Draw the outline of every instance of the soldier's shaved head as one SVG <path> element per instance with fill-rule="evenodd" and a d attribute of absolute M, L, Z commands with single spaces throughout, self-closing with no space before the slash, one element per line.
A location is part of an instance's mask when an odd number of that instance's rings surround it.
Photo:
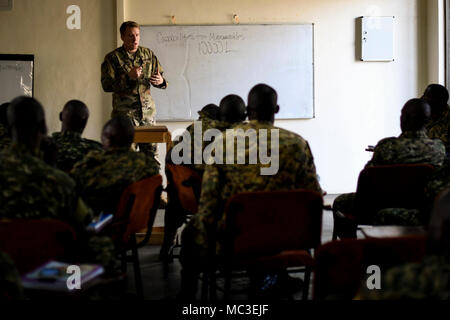
<path fill-rule="evenodd" d="M 82 102 L 78 100 L 69 100 L 65 105 L 60 115 L 60 119 L 62 122 L 62 132 L 69 131 L 77 132 L 81 134 L 86 126 L 89 116 L 89 111 L 86 105 Z"/>
<path fill-rule="evenodd" d="M 449 94 L 447 89 L 443 86 L 439 84 L 430 84 L 425 90 L 422 99 L 426 100 L 430 105 L 431 109 L 432 117 L 436 117 L 440 115 L 444 111 L 449 99 Z"/>
<path fill-rule="evenodd" d="M 130 148 L 134 138 L 134 128 L 132 123 L 130 119 L 126 117 L 115 117 L 106 123 L 102 131 L 102 142 L 105 149 L 121 148 L 125 147 Z"/>
<path fill-rule="evenodd" d="M 258 84 L 251 89 L 249 93 L 248 98 L 247 111 L 249 120 L 253 120 L 264 121 L 274 123 L 274 115 L 279 112 L 279 107 L 277 104 L 277 94 L 275 90 L 271 87 L 265 84 Z"/>
<path fill-rule="evenodd" d="M 225 122 L 232 123 L 239 123 L 245 120 L 246 115 L 245 110 L 246 112 L 245 103 L 241 97 L 237 95 L 231 94 L 223 98 L 220 103 L 220 120 Z"/>
<path fill-rule="evenodd" d="M 38 101 L 33 98 L 22 96 L 13 100 L 8 108 L 7 116 L 8 118 L 8 122 L 12 131 L 13 142 L 29 145 L 31 147 L 39 147 L 42 136 L 47 134 L 47 130 L 44 111 L 42 106 Z"/>
<path fill-rule="evenodd" d="M 408 100 L 402 109 L 401 114 L 401 126 L 402 132 L 409 131 L 418 131 L 423 129 L 427 120 L 430 118 L 430 107 L 428 103 L 423 99 L 412 99 Z"/>
<path fill-rule="evenodd" d="M 201 109 L 201 113 L 210 119 L 215 120 L 219 120 L 219 108 L 217 105 L 213 104 L 208 104 Z"/>

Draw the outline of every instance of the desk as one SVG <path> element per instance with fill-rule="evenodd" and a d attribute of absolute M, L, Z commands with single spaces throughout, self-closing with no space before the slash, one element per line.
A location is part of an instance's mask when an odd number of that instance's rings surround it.
<path fill-rule="evenodd" d="M 377 238 L 398 237 L 418 235 L 422 235 L 425 236 L 427 232 L 425 228 L 421 226 L 363 226 L 358 227 L 362 232 L 365 238 Z"/>
<path fill-rule="evenodd" d="M 172 146 L 172 140 L 171 135 L 166 126 L 141 126 L 139 127 L 135 127 L 135 131 L 134 142 L 137 143 L 165 143 L 168 151 Z"/>

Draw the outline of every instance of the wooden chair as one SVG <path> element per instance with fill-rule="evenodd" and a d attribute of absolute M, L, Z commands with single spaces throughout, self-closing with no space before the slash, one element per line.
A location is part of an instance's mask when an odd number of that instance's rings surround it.
<path fill-rule="evenodd" d="M 138 297 L 143 298 L 143 290 L 138 251 L 139 248 L 148 243 L 151 235 L 153 225 L 159 205 L 162 188 L 162 179 L 161 175 L 155 175 L 132 184 L 125 189 L 121 196 L 117 211 L 112 224 L 108 227 L 107 231 L 112 237 L 121 255 L 122 267 L 122 271 L 126 272 L 127 262 L 132 262 L 134 267 L 135 284 Z M 146 233 L 144 239 L 138 243 L 136 239 L 136 234 L 141 232 L 146 228 Z M 131 251 L 131 255 L 127 255 L 127 251 Z"/>
<path fill-rule="evenodd" d="M 344 239 L 327 243 L 319 247 L 315 255 L 315 265 L 313 287 L 313 299 L 317 300 L 334 299 L 353 299 L 357 293 L 361 285 L 363 280 L 367 275 L 367 267 L 371 265 L 375 265 L 379 266 L 382 272 L 387 270 L 393 266 L 410 262 L 418 262 L 425 256 L 425 250 L 426 240 L 425 236 L 407 236 L 409 237 L 389 238 L 349 239 Z"/>
<path fill-rule="evenodd" d="M 358 224 L 372 224 L 373 218 L 378 211 L 384 208 L 403 208 L 424 210 L 425 203 L 424 188 L 428 177 L 434 169 L 433 165 L 425 164 L 404 164 L 402 165 L 391 165 L 367 167 L 359 175 L 354 204 L 351 212 L 344 213 L 333 210 L 334 223 L 333 234 L 333 240 L 340 238 L 356 238 L 356 229 Z"/>
<path fill-rule="evenodd" d="M 167 262 L 173 258 L 173 249 L 179 245 L 178 241 L 174 246 L 173 243 L 177 229 L 184 223 L 188 221 L 189 217 L 198 212 L 198 208 L 202 178 L 196 171 L 186 166 L 166 163 L 166 174 L 168 182 L 166 189 L 168 193 L 168 204 L 165 215 L 165 221 L 164 240 L 161 249 L 160 256 Z"/>
<path fill-rule="evenodd" d="M 73 259 L 76 255 L 76 234 L 72 227 L 65 223 L 54 219 L 18 219 L 6 220 L 0 220 L 0 250 L 10 255 L 21 275 L 33 270 L 50 260 L 67 260 Z"/>
<path fill-rule="evenodd" d="M 287 271 L 305 271 L 305 276 L 303 294 L 303 299 L 307 299 L 311 271 L 314 266 L 314 260 L 309 250 L 318 247 L 321 241 L 321 235 L 323 200 L 321 194 L 307 190 L 292 190 L 288 191 L 254 192 L 238 194 L 229 199 L 225 207 L 226 223 L 224 236 L 225 250 L 224 258 L 219 264 L 225 275 L 225 285 L 224 289 L 225 299 L 228 299 L 231 286 L 231 270 L 250 270 L 256 268 L 260 271 L 275 272 L 283 271 L 289 268 L 298 267 Z M 215 279 L 212 277 L 212 285 L 215 286 Z"/>

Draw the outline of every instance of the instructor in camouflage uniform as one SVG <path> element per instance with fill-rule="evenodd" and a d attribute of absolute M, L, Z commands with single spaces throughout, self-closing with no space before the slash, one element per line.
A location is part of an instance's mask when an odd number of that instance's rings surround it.
<path fill-rule="evenodd" d="M 121 38 L 123 42 L 123 46 L 106 55 L 105 59 L 101 67 L 102 74 L 101 79 L 102 85 L 105 92 L 113 92 L 113 106 L 112 117 L 121 116 L 128 116 L 133 122 L 134 126 L 150 125 L 154 123 L 155 111 L 155 104 L 150 94 L 150 89 L 151 85 L 162 89 L 166 89 L 167 83 L 163 77 L 163 70 L 157 58 L 150 49 L 139 46 L 140 40 L 140 26 L 135 22 L 129 21 L 123 23 L 120 28 Z"/>
<path fill-rule="evenodd" d="M 132 120 L 134 126 L 144 126 L 153 125 L 156 111 L 156 108 L 150 92 L 151 85 L 164 90 L 167 86 L 167 81 L 162 77 L 163 69 L 156 56 L 150 49 L 139 46 L 140 40 L 140 25 L 132 21 L 127 21 L 122 24 L 120 28 L 121 38 L 123 42 L 123 46 L 106 55 L 105 59 L 101 67 L 101 80 L 102 86 L 105 92 L 113 92 L 113 108 L 111 117 L 126 116 Z M 146 149 L 145 145 L 139 145 L 140 149 Z"/>

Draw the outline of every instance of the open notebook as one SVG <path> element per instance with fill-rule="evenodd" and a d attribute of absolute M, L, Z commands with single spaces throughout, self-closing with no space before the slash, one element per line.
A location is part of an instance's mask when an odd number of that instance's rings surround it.
<path fill-rule="evenodd" d="M 71 264 L 55 261 L 50 261 L 22 277 L 22 283 L 24 288 L 29 289 L 35 289 L 57 291 L 77 291 L 75 290 L 70 290 L 67 281 L 71 276 L 70 284 L 73 284 L 75 272 L 68 269 Z M 102 266 L 93 264 L 81 264 L 79 265 L 73 265 L 80 268 L 80 285 L 82 289 L 89 284 L 96 278 L 103 274 L 104 270 Z"/>

